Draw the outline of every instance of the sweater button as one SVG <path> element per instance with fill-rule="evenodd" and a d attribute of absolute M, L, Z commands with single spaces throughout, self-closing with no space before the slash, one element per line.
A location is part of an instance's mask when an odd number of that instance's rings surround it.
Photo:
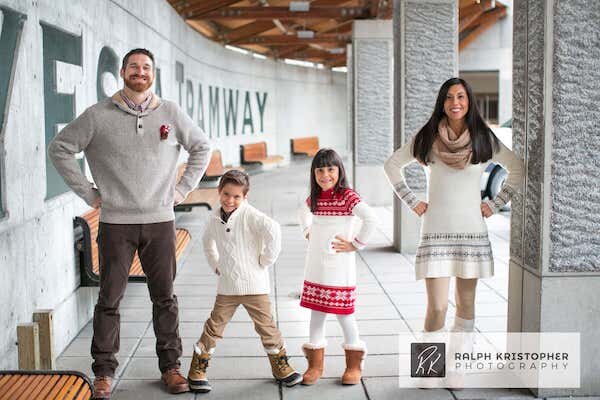
<path fill-rule="evenodd" d="M 230 232 L 230 228 L 228 228 L 227 227 L 226 232 Z"/>

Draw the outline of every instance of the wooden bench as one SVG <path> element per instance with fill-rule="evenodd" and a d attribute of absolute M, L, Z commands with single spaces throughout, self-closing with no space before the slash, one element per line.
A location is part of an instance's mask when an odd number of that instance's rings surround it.
<path fill-rule="evenodd" d="M 257 143 L 252 143 L 248 144 L 240 145 L 240 158 L 242 164 L 257 164 L 263 167 L 275 167 L 285 159 L 281 155 L 267 156 L 267 142 L 259 142 Z"/>
<path fill-rule="evenodd" d="M 213 150 L 209 164 L 205 173 L 202 179 L 205 180 L 215 180 L 219 178 L 227 172 L 227 171 L 235 169 L 244 171 L 244 167 L 223 166 L 222 155 L 220 150 Z"/>
<path fill-rule="evenodd" d="M 97 286 L 99 283 L 99 258 L 97 241 L 100 213 L 100 209 L 94 209 L 79 217 L 75 217 L 74 224 L 74 228 L 81 227 L 82 234 L 82 238 L 76 242 L 75 247 L 79 255 L 79 259 L 81 275 L 81 286 Z M 184 229 L 176 229 L 176 258 L 179 259 L 189 242 L 191 237 L 188 231 Z M 146 282 L 146 277 L 142 269 L 141 263 L 136 251 L 129 273 L 129 281 L 137 281 Z"/>
<path fill-rule="evenodd" d="M 76 371 L 0 371 L 0 400 L 82 400 L 92 399 L 94 394 L 93 390 L 93 386 L 89 378 L 85 375 Z"/>
<path fill-rule="evenodd" d="M 190 192 L 183 202 L 174 207 L 174 211 L 184 211 L 189 212 L 194 207 L 202 206 L 207 208 L 208 210 L 212 210 L 213 205 L 218 202 L 218 190 L 213 187 L 209 188 L 197 188 Z M 178 182 L 185 170 L 186 164 L 179 165 L 177 177 Z"/>
<path fill-rule="evenodd" d="M 294 138 L 290 139 L 291 151 L 292 155 L 305 155 L 309 157 L 313 157 L 319 150 L 319 140 L 317 136 L 311 136 L 313 137 L 308 137 Z"/>

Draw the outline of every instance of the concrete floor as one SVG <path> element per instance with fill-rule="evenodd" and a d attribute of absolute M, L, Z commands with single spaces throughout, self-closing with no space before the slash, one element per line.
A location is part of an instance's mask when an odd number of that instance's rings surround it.
<path fill-rule="evenodd" d="M 398 388 L 399 333 L 412 334 L 422 331 L 425 308 L 425 290 L 423 281 L 415 282 L 412 254 L 399 254 L 391 250 L 392 208 L 377 208 L 381 223 L 368 248 L 357 255 L 358 283 L 357 317 L 360 332 L 369 349 L 362 385 L 342 386 L 339 380 L 345 366 L 340 328 L 334 318 L 327 322 L 328 345 L 326 352 L 324 379 L 314 386 L 280 387 L 272 378 L 269 363 L 245 309 L 239 309 L 225 331 L 225 338 L 219 343 L 208 372 L 213 391 L 209 394 L 185 394 L 174 396 L 167 394 L 160 383 L 151 318 L 151 305 L 145 284 L 130 283 L 121 305 L 121 350 L 118 357 L 120 363 L 113 397 L 118 400 L 147 399 L 297 399 L 301 398 L 322 399 L 491 399 L 533 398 L 528 391 L 498 389 L 432 390 L 402 389 Z M 276 219 L 282 226 L 283 251 L 272 271 L 272 301 L 278 323 L 286 342 L 291 364 L 302 373 L 307 363 L 301 352 L 301 344 L 307 341 L 309 314 L 290 293 L 299 289 L 302 281 L 306 243 L 301 236 L 295 218 L 297 205 L 306 197 L 309 168 L 308 162 L 297 162 L 288 167 L 253 175 L 251 181 L 250 202 Z M 216 292 L 216 278 L 209 269 L 203 255 L 200 239 L 208 212 L 204 209 L 197 209 L 189 213 L 178 214 L 177 225 L 189 229 L 193 239 L 180 262 L 175 287 L 180 306 L 180 333 L 183 339 L 182 372 L 187 375 L 193 347 L 211 310 Z M 488 220 L 496 264 L 496 275 L 479 283 L 477 294 L 477 313 L 476 328 L 482 332 L 506 330 L 508 278 L 509 219 L 507 215 L 496 215 Z M 57 360 L 57 368 L 79 370 L 91 376 L 89 349 L 92 331 L 90 322 Z M 447 320 L 451 323 L 455 312 L 452 288 Z"/>

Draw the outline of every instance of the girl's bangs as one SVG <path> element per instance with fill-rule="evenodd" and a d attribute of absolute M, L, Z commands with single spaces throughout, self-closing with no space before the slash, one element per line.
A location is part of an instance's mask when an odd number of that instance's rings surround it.
<path fill-rule="evenodd" d="M 327 151 L 322 154 L 315 157 L 313 165 L 314 169 L 319 168 L 329 167 L 333 166 L 340 167 L 340 162 L 333 151 Z"/>

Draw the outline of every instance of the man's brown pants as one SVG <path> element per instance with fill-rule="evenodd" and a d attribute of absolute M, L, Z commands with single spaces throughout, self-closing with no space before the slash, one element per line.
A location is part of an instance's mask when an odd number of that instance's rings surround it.
<path fill-rule="evenodd" d="M 98 243 L 100 266 L 100 291 L 94 313 L 91 353 L 94 360 L 92 367 L 95 376 L 113 376 L 118 365 L 115 355 L 120 349 L 120 323 L 119 304 L 123 297 L 128 280 L 129 272 L 136 249 L 140 259 L 143 271 L 147 277 L 147 283 L 153 307 L 153 323 L 156 340 L 156 350 L 159 360 L 159 368 L 161 372 L 180 365 L 179 360 L 182 353 L 182 346 L 178 328 L 179 324 L 177 299 L 173 292 L 173 281 L 176 273 L 175 230 L 173 221 L 148 224 L 115 224 L 99 223 Z"/>

